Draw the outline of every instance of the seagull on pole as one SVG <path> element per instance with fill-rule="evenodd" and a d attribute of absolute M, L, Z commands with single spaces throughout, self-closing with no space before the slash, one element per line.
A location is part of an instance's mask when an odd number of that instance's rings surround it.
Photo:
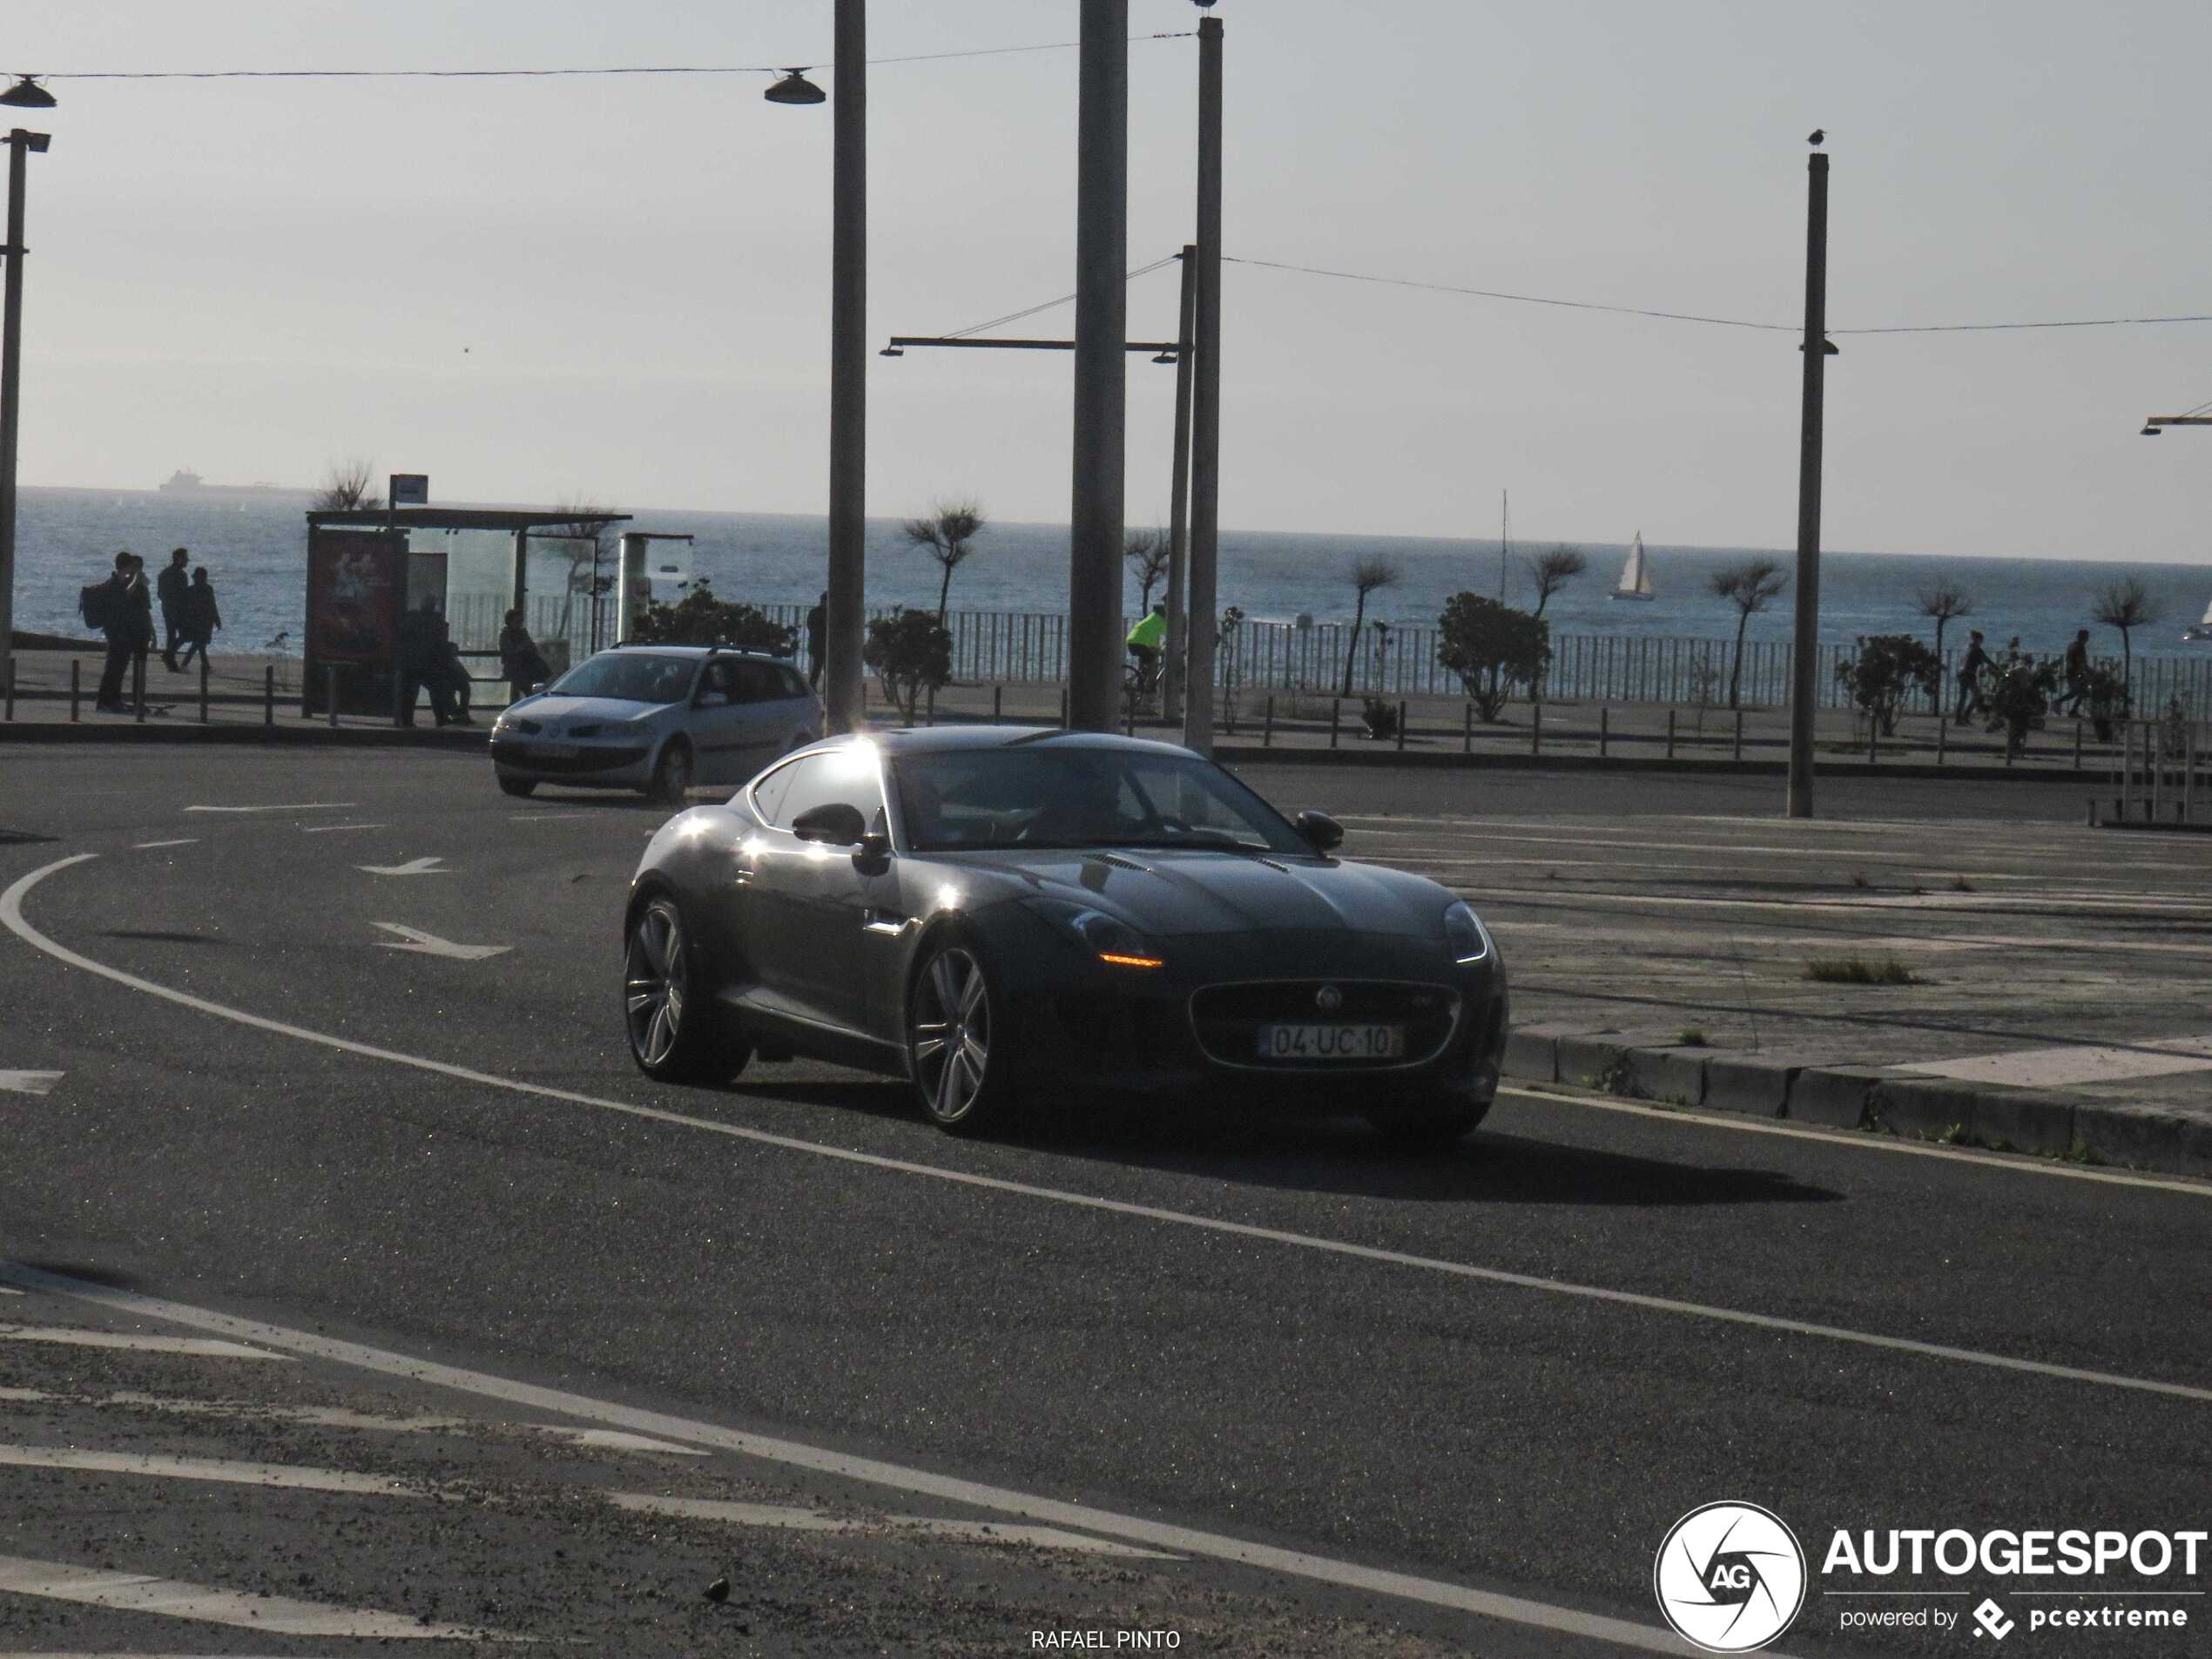
<path fill-rule="evenodd" d="M 1807 143 L 1816 147 L 1824 145 L 1825 137 L 1824 129 L 1816 128 L 1808 137 Z"/>

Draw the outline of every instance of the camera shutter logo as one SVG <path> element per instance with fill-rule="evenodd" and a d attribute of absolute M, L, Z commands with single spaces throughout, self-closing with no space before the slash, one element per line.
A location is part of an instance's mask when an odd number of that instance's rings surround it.
<path fill-rule="evenodd" d="M 1776 1514 L 1752 1504 L 1723 1501 L 1701 1507 L 1678 1520 L 1663 1540 L 1655 1561 L 1654 1589 L 1661 1611 L 1675 1631 L 1700 1649 L 1720 1653 L 1746 1652 L 1765 1646 L 1785 1632 L 1804 1606 L 1808 1577 L 1803 1551 L 1791 1529 Z"/>

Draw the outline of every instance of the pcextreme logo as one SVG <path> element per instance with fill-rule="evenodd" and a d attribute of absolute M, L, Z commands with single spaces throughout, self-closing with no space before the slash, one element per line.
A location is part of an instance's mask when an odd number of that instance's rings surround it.
<path fill-rule="evenodd" d="M 1787 1630 L 1804 1603 L 1807 1584 L 1806 1559 L 1788 1525 L 1767 1509 L 1743 1502 L 1722 1501 L 1702 1506 L 1679 1519 L 1665 1535 L 1654 1562 L 1654 1589 L 1660 1609 L 1676 1632 L 1701 1649 L 1738 1654 L 1766 1646 Z"/>

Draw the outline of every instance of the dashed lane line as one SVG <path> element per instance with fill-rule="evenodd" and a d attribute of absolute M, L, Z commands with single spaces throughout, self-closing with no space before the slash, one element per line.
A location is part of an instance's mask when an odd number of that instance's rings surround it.
<path fill-rule="evenodd" d="M 301 833 L 326 833 L 354 832 L 389 828 L 390 825 L 382 823 L 362 823 L 325 826 L 303 826 Z"/>
<path fill-rule="evenodd" d="M 181 839 L 158 840 L 142 843 L 133 844 L 132 850 L 152 850 L 193 845 L 198 844 L 199 838 L 183 838 Z"/>
<path fill-rule="evenodd" d="M 180 1338 L 157 1334 L 98 1331 L 62 1326 L 0 1325 L 0 1340 L 31 1342 L 194 1356 L 284 1362 L 290 1357 L 222 1340 Z"/>
<path fill-rule="evenodd" d="M 388 1475 L 257 1461 L 102 1451 L 83 1447 L 58 1447 L 0 1443 L 0 1467 L 40 1468 L 94 1474 L 117 1474 L 351 1494 L 414 1498 L 456 1496 L 431 1483 Z"/>
<path fill-rule="evenodd" d="M 604 1495 L 617 1508 L 671 1517 L 718 1521 L 740 1526 L 818 1532 L 848 1533 L 890 1530 L 982 1543 L 1016 1543 L 1126 1558 L 1174 1560 L 1173 1555 L 1049 1527 L 908 1515 L 861 1521 L 799 1507 L 668 1496 L 664 1494 L 612 1492 Z"/>
<path fill-rule="evenodd" d="M 58 1562 L 0 1554 L 0 1592 L 251 1629 L 267 1635 L 521 1642 L 529 1638 L 425 1620 L 413 1615 L 352 1608 L 268 1595 L 251 1595 L 143 1574 L 85 1568 Z"/>
<path fill-rule="evenodd" d="M 0 1069 L 0 1091 L 39 1096 L 47 1095 L 65 1074 L 60 1070 Z"/>
<path fill-rule="evenodd" d="M 730 1453 L 1102 1536 L 1176 1554 L 1198 1556 L 1647 1651 L 1677 1656 L 1687 1651 L 1672 1634 L 1657 1627 L 1119 1513 L 697 1420 L 683 1419 L 153 1298 L 0 1259 L 0 1276 L 41 1291 L 77 1298 L 137 1317 L 253 1339 L 331 1363 L 666 1439 L 688 1441 Z M 0 1557 L 0 1589 L 4 1589 L 5 1559 Z"/>
<path fill-rule="evenodd" d="M 508 1077 L 327 1034 L 224 1005 L 94 961 L 51 939 L 30 923 L 23 912 L 24 898 L 44 880 L 100 855 L 81 853 L 28 872 L 0 894 L 0 925 L 54 959 L 165 1001 L 253 1028 L 478 1085 L 894 1173 L 1217 1234 L 1254 1239 L 1326 1255 L 1602 1305 L 1804 1337 L 2027 1375 L 2212 1404 L 2212 1387 L 2113 1372 L 1445 1259 L 909 1161 Z M 76 1284 L 0 1260 L 0 1280 L 37 1288 Z"/>
<path fill-rule="evenodd" d="M 240 815 L 274 813 L 350 809 L 358 804 L 350 802 L 303 803 L 251 806 L 192 805 L 181 809 L 188 813 Z"/>

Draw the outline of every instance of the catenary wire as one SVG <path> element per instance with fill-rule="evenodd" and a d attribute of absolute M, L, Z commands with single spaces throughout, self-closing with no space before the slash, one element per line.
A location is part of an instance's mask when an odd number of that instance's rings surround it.
<path fill-rule="evenodd" d="M 963 338 L 1072 302 L 1078 296 L 1071 293 L 945 334 L 939 338 L 948 339 Z M 1174 254 L 1125 273 L 1125 281 L 1130 281 L 1177 262 L 1181 255 Z"/>

